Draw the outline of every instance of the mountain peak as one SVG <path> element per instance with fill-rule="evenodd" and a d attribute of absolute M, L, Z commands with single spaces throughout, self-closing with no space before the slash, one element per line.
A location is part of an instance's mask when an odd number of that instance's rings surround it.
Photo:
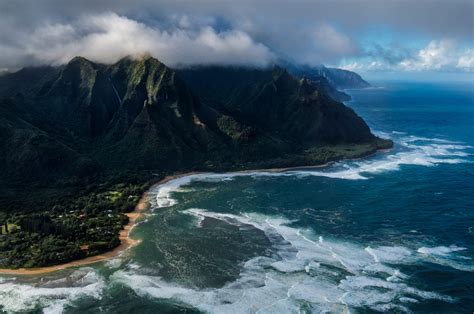
<path fill-rule="evenodd" d="M 81 56 L 75 56 L 75 57 L 71 59 L 68 63 L 68 65 L 72 65 L 79 64 L 83 65 L 84 64 L 93 64 L 93 62 Z"/>
<path fill-rule="evenodd" d="M 162 64 L 162 62 L 156 58 L 151 55 L 151 54 L 147 52 L 147 53 L 131 55 L 126 56 L 118 61 L 117 63 L 130 62 L 128 63 L 139 62 L 148 62 L 154 64 Z"/>
<path fill-rule="evenodd" d="M 73 76 L 79 77 L 84 80 L 88 81 L 95 77 L 95 73 L 98 67 L 98 65 L 89 60 L 85 58 L 80 56 L 76 56 L 67 63 L 62 72 L 68 77 L 72 75 Z"/>
<path fill-rule="evenodd" d="M 139 60 L 145 60 L 143 61 L 150 60 L 154 60 L 159 61 L 150 54 L 152 53 L 146 52 L 144 53 L 143 53 L 132 56 L 132 58 Z"/>

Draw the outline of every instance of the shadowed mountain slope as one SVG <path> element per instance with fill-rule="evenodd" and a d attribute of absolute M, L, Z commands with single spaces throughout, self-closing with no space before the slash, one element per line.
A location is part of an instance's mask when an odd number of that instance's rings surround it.
<path fill-rule="evenodd" d="M 301 65 L 297 65 L 286 62 L 282 62 L 283 66 L 288 69 L 291 74 L 300 77 L 305 77 L 311 80 L 316 80 L 321 77 L 325 78 L 330 85 L 334 88 L 339 89 L 357 89 L 370 87 L 370 84 L 366 81 L 358 74 L 354 72 L 342 69 L 336 68 L 328 68 L 323 65 L 315 66 Z"/>
<path fill-rule="evenodd" d="M 22 182 L 26 178 L 43 181 L 53 179 L 50 183 L 87 176 L 101 170 L 109 173 L 140 170 L 167 172 L 194 170 L 220 170 L 316 164 L 336 159 L 364 155 L 392 144 L 374 136 L 364 121 L 349 108 L 335 100 L 335 90 L 324 77 L 304 78 L 295 77 L 282 68 L 262 69 L 216 67 L 201 67 L 175 71 L 150 56 L 137 59 L 125 58 L 112 65 L 98 64 L 77 56 L 64 66 L 58 67 L 29 68 L 0 78 L 0 145 L 4 152 L 0 160 L 1 182 Z"/>

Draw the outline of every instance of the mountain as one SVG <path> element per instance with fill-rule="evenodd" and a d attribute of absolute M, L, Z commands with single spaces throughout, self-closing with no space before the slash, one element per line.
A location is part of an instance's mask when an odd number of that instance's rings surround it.
<path fill-rule="evenodd" d="M 357 89 L 370 87 L 370 84 L 366 81 L 358 74 L 354 72 L 342 69 L 336 68 L 328 68 L 322 65 L 317 66 L 301 65 L 297 65 L 286 62 L 281 62 L 288 70 L 292 74 L 299 77 L 306 77 L 312 80 L 316 80 L 321 77 L 325 78 L 329 84 L 333 87 L 337 89 Z"/>
<path fill-rule="evenodd" d="M 286 69 L 277 67 L 269 69 L 254 69 L 223 67 L 197 67 L 178 71 L 178 75 L 188 84 L 196 95 L 200 95 L 203 102 L 207 103 L 217 110 L 228 113 L 236 119 L 253 125 L 291 143 L 300 145 L 304 147 L 348 143 L 359 143 L 370 142 L 375 138 L 363 120 L 354 113 L 351 109 L 336 101 L 332 95 L 335 91 L 324 78 L 318 77 L 316 81 L 305 78 L 298 78 L 288 73 Z"/>
<path fill-rule="evenodd" d="M 358 74 L 354 72 L 342 69 L 336 68 L 327 68 L 329 73 L 325 75 L 328 79 L 333 84 L 339 88 L 346 89 L 357 89 L 370 87 L 371 85 L 366 81 Z"/>
<path fill-rule="evenodd" d="M 337 90 L 332 87 L 328 79 L 320 76 L 300 78 L 279 67 L 264 69 L 221 67 L 199 67 L 174 71 L 150 56 L 137 59 L 125 58 L 112 65 L 99 64 L 77 56 L 64 66 L 54 67 L 28 68 L 0 77 L 0 146 L 3 152 L 0 158 L 0 185 L 39 182 L 45 186 L 81 180 L 97 173 L 108 174 L 127 171 L 138 171 L 168 173 L 194 170 L 219 171 L 223 170 L 313 165 L 342 158 L 362 156 L 381 148 L 391 146 L 391 142 L 375 137 L 365 122 L 349 108 L 337 101 Z"/>

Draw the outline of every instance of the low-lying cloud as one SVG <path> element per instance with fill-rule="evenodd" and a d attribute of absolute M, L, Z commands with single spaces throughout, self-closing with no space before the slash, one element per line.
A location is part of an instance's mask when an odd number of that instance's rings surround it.
<path fill-rule="evenodd" d="M 339 65 L 361 71 L 426 71 L 473 71 L 474 5 L 472 0 L 441 1 L 425 0 L 414 1 L 406 0 L 391 1 L 367 0 L 362 1 L 346 0 L 296 0 L 292 1 L 280 0 L 206 0 L 194 1 L 172 0 L 70 0 L 2 0 L 0 7 L 0 71 L 31 65 L 64 63 L 77 54 L 99 62 L 110 63 L 126 55 L 148 52 L 170 66 L 184 66 L 202 64 L 264 66 L 281 59 L 311 65 L 325 64 L 332 66 Z"/>
<path fill-rule="evenodd" d="M 107 63 L 112 63 L 125 56 L 148 52 L 170 66 L 184 66 L 198 64 L 224 64 L 262 66 L 269 64 L 274 58 L 268 47 L 256 42 L 244 32 L 236 30 L 223 31 L 219 32 L 209 26 L 204 26 L 197 29 L 190 29 L 185 27 L 162 30 L 158 27 L 151 27 L 130 18 L 111 13 L 97 15 L 89 15 L 67 24 L 45 24 L 37 28 L 34 32 L 17 36 L 17 40 L 7 46 L 0 46 L 0 63 L 12 66 L 44 64 L 62 64 L 79 55 L 98 62 Z M 181 20 L 179 24 L 185 24 L 186 20 Z"/>

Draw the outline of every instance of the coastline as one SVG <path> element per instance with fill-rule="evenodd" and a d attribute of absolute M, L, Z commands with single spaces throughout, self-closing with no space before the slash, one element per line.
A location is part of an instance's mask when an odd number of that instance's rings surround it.
<path fill-rule="evenodd" d="M 75 267 L 79 267 L 105 261 L 112 259 L 129 248 L 137 245 L 141 241 L 130 238 L 130 231 L 136 226 L 137 220 L 141 217 L 143 212 L 147 209 L 149 202 L 148 195 L 148 191 L 144 193 L 135 207 L 134 211 L 124 214 L 129 217 L 129 221 L 119 233 L 120 244 L 112 250 L 101 254 L 88 257 L 82 259 L 76 260 L 61 264 L 49 266 L 33 268 L 20 268 L 16 269 L 0 268 L 0 275 L 38 275 L 50 273 Z M 193 172 L 186 173 L 167 176 L 150 187 L 150 188 L 164 184 L 174 179 L 192 174 Z"/>
<path fill-rule="evenodd" d="M 130 237 L 130 232 L 136 225 L 138 220 L 142 215 L 143 211 L 147 209 L 149 202 L 148 195 L 148 191 L 155 187 L 165 184 L 172 180 L 183 177 L 195 174 L 209 173 L 210 172 L 190 171 L 192 172 L 181 173 L 167 176 L 161 180 L 153 184 L 142 196 L 132 212 L 125 214 L 129 217 L 129 221 L 119 233 L 120 245 L 116 247 L 112 250 L 98 255 L 92 256 L 62 264 L 35 268 L 22 268 L 16 269 L 0 268 L 0 275 L 38 275 L 50 273 L 75 267 L 85 266 L 112 259 L 120 254 L 129 248 L 138 244 L 141 240 L 135 240 Z M 285 172 L 295 170 L 312 169 L 326 167 L 335 161 L 330 161 L 325 163 L 317 165 L 261 169 L 252 169 L 236 171 L 230 171 L 227 173 L 240 173 L 263 172 Z M 367 155 L 352 159 L 359 159 L 368 157 L 380 152 L 387 152 L 393 148 L 388 149 L 379 149 Z"/>
<path fill-rule="evenodd" d="M 130 233 L 137 221 L 141 216 L 142 212 L 147 208 L 148 202 L 148 192 L 145 192 L 138 203 L 135 207 L 134 211 L 126 214 L 129 218 L 129 221 L 119 233 L 120 244 L 112 250 L 98 255 L 92 256 L 58 265 L 49 266 L 34 268 L 5 269 L 0 269 L 0 275 L 33 275 L 44 274 L 66 269 L 68 268 L 84 266 L 111 259 L 117 256 L 125 250 L 139 243 L 141 241 L 130 238 Z"/>

